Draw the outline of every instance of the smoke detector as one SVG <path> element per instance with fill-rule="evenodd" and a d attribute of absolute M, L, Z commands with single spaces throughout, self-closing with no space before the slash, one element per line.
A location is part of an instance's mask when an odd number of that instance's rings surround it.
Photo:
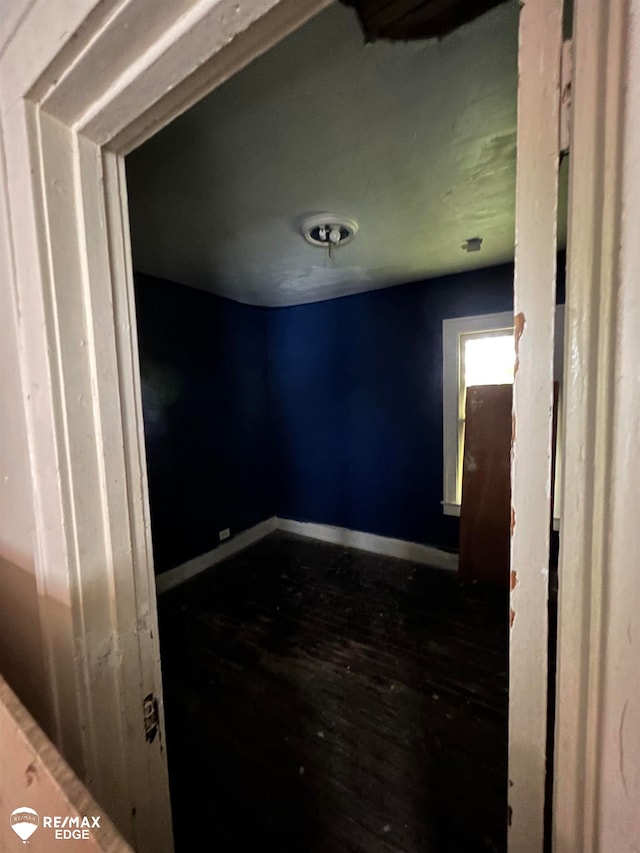
<path fill-rule="evenodd" d="M 358 225 L 355 220 L 331 213 L 324 213 L 311 216 L 303 221 L 301 228 L 302 236 L 312 245 L 330 249 L 347 244 L 353 239 L 358 230 Z"/>
<path fill-rule="evenodd" d="M 483 243 L 483 238 L 479 237 L 473 237 L 465 240 L 462 245 L 461 248 L 467 252 L 475 252 L 480 251 Z"/>

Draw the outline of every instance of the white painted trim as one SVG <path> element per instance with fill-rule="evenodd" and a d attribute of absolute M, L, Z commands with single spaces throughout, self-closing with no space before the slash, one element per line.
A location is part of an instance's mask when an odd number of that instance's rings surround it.
<path fill-rule="evenodd" d="M 1 201 L 8 214 L 11 257 L 0 257 L 0 279 L 12 289 L 33 488 L 39 614 L 51 702 L 51 729 L 58 748 L 138 853 L 169 853 L 173 848 L 165 743 L 155 581 L 152 559 L 123 154 L 327 5 L 328 0 L 158 0 L 150 5 L 148 0 L 34 0 L 23 17 L 17 9 L 24 0 L 9 0 L 11 26 L 2 32 L 0 55 Z M 160 713 L 158 736 L 145 740 L 144 699 L 152 693 Z"/>
<path fill-rule="evenodd" d="M 276 530 L 293 533 L 305 537 L 386 556 L 407 560 L 417 563 L 451 571 L 457 571 L 458 563 L 457 555 L 427 545 L 332 526 L 285 519 L 274 516 L 235 536 L 215 548 L 157 576 L 156 581 L 157 593 L 161 594 L 189 580 L 204 571 L 253 545 Z"/>
<path fill-rule="evenodd" d="M 547 766 L 548 590 L 550 547 L 553 400 L 554 396 L 554 330 L 556 311 L 557 228 L 563 0 L 535 0 L 521 5 L 519 30 L 514 311 L 516 362 L 513 391 L 511 490 L 511 595 L 509 661 L 509 735 L 508 790 L 509 816 L 508 853 L 542 853 L 544 846 L 545 787 Z"/>
<path fill-rule="evenodd" d="M 160 573 L 156 578 L 156 593 L 161 594 L 189 580 L 212 566 L 221 562 L 253 545 L 276 530 L 278 526 L 276 517 L 274 516 L 240 533 L 206 553 L 193 558 L 178 566 L 165 572 Z"/>
<path fill-rule="evenodd" d="M 277 518 L 277 529 L 322 541 L 386 556 L 392 557 L 451 571 L 458 571 L 458 556 L 440 549 L 422 544 L 334 526 L 298 521 L 290 519 Z"/>
<path fill-rule="evenodd" d="M 640 209 L 640 0 L 602 3 L 580 0 L 574 3 L 573 68 L 567 282 L 564 420 L 565 446 L 559 573 L 559 622 L 553 820 L 553 853 L 630 853 L 638 848 L 640 833 L 640 683 L 638 664 L 640 653 L 640 583 L 637 564 L 640 551 L 640 337 L 637 330 L 640 313 L 640 242 L 638 235 Z"/>

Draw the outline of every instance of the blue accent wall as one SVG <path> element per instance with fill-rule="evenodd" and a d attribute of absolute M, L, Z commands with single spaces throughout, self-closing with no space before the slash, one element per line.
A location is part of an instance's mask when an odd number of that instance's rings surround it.
<path fill-rule="evenodd" d="M 442 513 L 442 319 L 512 310 L 513 265 L 509 264 L 302 306 L 269 309 L 246 306 L 171 282 L 137 275 L 136 293 L 152 528 L 156 571 L 163 571 L 215 548 L 220 530 L 229 527 L 233 535 L 273 515 L 337 526 L 453 549 L 458 546 L 458 519 Z M 558 302 L 564 298 L 564 257 L 559 257 Z"/>
<path fill-rule="evenodd" d="M 229 527 L 234 534 L 274 515 L 268 404 L 267 312 L 163 280 L 136 275 L 136 301 L 154 560 L 158 573 L 215 548 L 220 530 Z"/>
<path fill-rule="evenodd" d="M 513 266 L 507 265 L 308 305 L 269 310 L 270 395 L 279 473 L 276 484 L 279 516 L 328 524 L 454 549 L 458 542 L 458 519 L 442 515 L 443 450 L 442 431 L 442 319 L 513 309 Z"/>

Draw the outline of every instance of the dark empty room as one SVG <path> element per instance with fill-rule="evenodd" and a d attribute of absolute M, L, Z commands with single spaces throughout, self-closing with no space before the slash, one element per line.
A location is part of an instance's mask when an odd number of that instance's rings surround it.
<path fill-rule="evenodd" d="M 506 850 L 507 800 L 511 394 L 515 363 L 513 301 L 518 2 L 503 2 L 472 20 L 449 21 L 442 33 L 418 28 L 366 31 L 376 24 L 340 2 L 330 7 L 240 71 L 126 158 L 150 510 L 158 602 L 168 755 L 176 850 L 187 850 L 199 836 L 197 813 L 217 850 L 434 853 Z M 564 212 L 561 204 L 559 247 L 564 245 Z"/>

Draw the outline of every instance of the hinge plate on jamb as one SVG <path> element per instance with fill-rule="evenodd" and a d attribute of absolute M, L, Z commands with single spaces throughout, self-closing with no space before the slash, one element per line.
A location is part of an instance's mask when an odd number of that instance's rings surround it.
<path fill-rule="evenodd" d="M 559 149 L 560 153 L 568 152 L 570 145 L 571 111 L 572 89 L 572 40 L 565 40 L 563 43 L 561 59 L 561 83 L 560 104 L 559 127 Z"/>
<path fill-rule="evenodd" d="M 159 728 L 159 712 L 157 700 L 153 694 L 148 694 L 143 701 L 143 717 L 146 742 L 152 743 L 155 738 Z"/>

